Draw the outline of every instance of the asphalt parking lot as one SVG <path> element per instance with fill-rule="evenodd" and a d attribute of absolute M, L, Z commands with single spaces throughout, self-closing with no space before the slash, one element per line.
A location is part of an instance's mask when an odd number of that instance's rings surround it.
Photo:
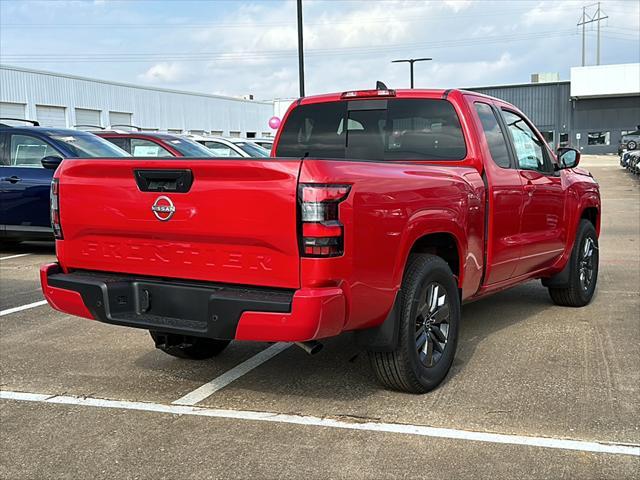
<path fill-rule="evenodd" d="M 583 163 L 602 185 L 603 207 L 599 285 L 594 302 L 583 310 L 555 307 L 538 281 L 463 307 L 463 322 L 456 361 L 446 383 L 430 394 L 415 396 L 382 390 L 368 369 L 367 359 L 347 335 L 327 342 L 322 353 L 312 357 L 295 347 L 233 343 L 218 359 L 201 362 L 179 360 L 154 349 L 148 333 L 70 317 L 43 305 L 37 272 L 40 265 L 54 259 L 52 245 L 32 243 L 0 252 L 0 478 L 276 478 L 411 478 L 437 476 L 441 478 L 638 478 L 640 474 L 640 183 L 617 165 L 618 157 L 584 157 Z"/>

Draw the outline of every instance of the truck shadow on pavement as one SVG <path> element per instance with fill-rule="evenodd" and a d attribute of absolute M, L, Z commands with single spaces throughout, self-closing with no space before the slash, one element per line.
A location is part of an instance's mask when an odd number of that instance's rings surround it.
<path fill-rule="evenodd" d="M 55 255 L 55 242 L 51 241 L 39 241 L 35 242 L 9 243 L 0 242 L 0 256 L 7 256 L 21 254 L 50 255 Z"/>
<path fill-rule="evenodd" d="M 354 342 L 352 334 L 347 333 L 324 342 L 324 348 L 319 354 L 312 356 L 293 346 L 240 378 L 214 395 L 215 398 L 225 398 L 244 404 L 247 398 L 263 399 L 300 398 L 307 402 L 317 400 L 338 402 L 342 404 L 360 401 L 368 397 L 380 395 L 383 391 L 370 369 L 366 352 Z M 394 392 L 387 392 L 383 394 L 398 395 L 420 399 L 436 398 L 451 388 L 450 384 L 464 382 L 467 366 L 470 362 L 488 369 L 496 361 L 510 354 L 503 349 L 527 348 L 525 344 L 520 345 L 518 338 L 514 338 L 509 345 L 504 345 L 501 332 L 506 329 L 515 328 L 535 317 L 544 318 L 547 310 L 555 308 L 546 291 L 537 281 L 525 284 L 476 302 L 463 306 L 461 330 L 455 362 L 445 381 L 433 392 L 425 396 L 416 396 Z M 146 368 L 156 368 L 157 357 L 155 352 L 147 352 L 135 363 Z M 194 374 L 194 366 L 179 367 L 184 361 L 176 358 L 172 374 L 180 376 Z M 492 350 L 491 358 L 475 359 L 479 346 L 483 346 L 483 355 Z M 227 352 L 223 352 L 218 359 L 207 360 L 229 365 L 225 359 Z M 234 343 L 231 348 L 246 349 L 252 344 Z M 529 330 L 535 330 L 536 326 L 532 325 Z M 493 348 L 499 349 L 494 356 Z"/>

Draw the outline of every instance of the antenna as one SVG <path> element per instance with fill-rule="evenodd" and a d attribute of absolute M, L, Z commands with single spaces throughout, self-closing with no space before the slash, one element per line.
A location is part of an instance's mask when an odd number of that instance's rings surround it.
<path fill-rule="evenodd" d="M 388 90 L 388 87 L 381 81 L 377 81 L 376 84 L 376 90 Z"/>

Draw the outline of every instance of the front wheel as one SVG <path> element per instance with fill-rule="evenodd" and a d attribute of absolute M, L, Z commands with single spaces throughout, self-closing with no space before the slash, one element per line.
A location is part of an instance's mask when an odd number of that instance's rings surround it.
<path fill-rule="evenodd" d="M 200 337 L 180 335 L 154 331 L 149 331 L 150 334 L 154 341 L 157 348 L 170 355 L 175 357 L 187 359 L 200 360 L 208 359 L 217 355 L 229 345 L 230 340 L 219 340 Z"/>
<path fill-rule="evenodd" d="M 433 255 L 415 255 L 411 259 L 402 284 L 398 343 L 392 352 L 369 351 L 370 362 L 379 381 L 388 388 L 413 393 L 425 393 L 439 385 L 446 376 L 453 362 L 456 349 L 460 319 L 460 301 L 456 281 L 447 263 L 442 259 Z"/>
<path fill-rule="evenodd" d="M 579 225 L 572 253 L 569 262 L 569 280 L 566 287 L 549 287 L 549 294 L 554 303 L 562 306 L 581 307 L 587 305 L 591 300 L 595 292 L 598 274 L 599 260 L 598 238 L 593 223 L 583 219 Z"/>
<path fill-rule="evenodd" d="M 627 144 L 627 149 L 630 150 L 635 150 L 637 147 L 637 143 L 634 141 L 629 141 Z"/>

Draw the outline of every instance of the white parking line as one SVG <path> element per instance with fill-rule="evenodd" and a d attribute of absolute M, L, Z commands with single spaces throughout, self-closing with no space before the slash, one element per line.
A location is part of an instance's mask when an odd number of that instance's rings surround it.
<path fill-rule="evenodd" d="M 47 300 L 44 300 L 40 301 L 24 305 L 7 309 L 0 311 L 0 317 L 21 311 L 40 306 L 47 304 Z"/>
<path fill-rule="evenodd" d="M 32 254 L 29 253 L 24 253 L 20 254 L 17 254 L 4 257 L 0 257 L 0 260 L 5 260 L 17 258 L 27 256 Z"/>
<path fill-rule="evenodd" d="M 543 437 L 479 432 L 464 430 L 414 425 L 370 422 L 362 423 L 353 423 L 341 420 L 311 416 L 292 415 L 269 412 L 217 409 L 183 405 L 169 405 L 153 403 L 99 399 L 88 397 L 60 396 L 0 390 L 0 399 L 88 407 L 105 408 L 182 415 L 187 415 L 217 418 L 335 428 L 364 431 L 389 433 L 448 439 L 535 447 L 598 453 L 627 455 L 640 457 L 640 445 L 609 442 L 574 440 Z"/>
<path fill-rule="evenodd" d="M 288 343 L 276 343 L 262 351 L 216 378 L 189 393 L 172 403 L 178 405 L 194 405 L 200 402 L 245 374 L 249 372 L 286 349 L 292 345 Z"/>

